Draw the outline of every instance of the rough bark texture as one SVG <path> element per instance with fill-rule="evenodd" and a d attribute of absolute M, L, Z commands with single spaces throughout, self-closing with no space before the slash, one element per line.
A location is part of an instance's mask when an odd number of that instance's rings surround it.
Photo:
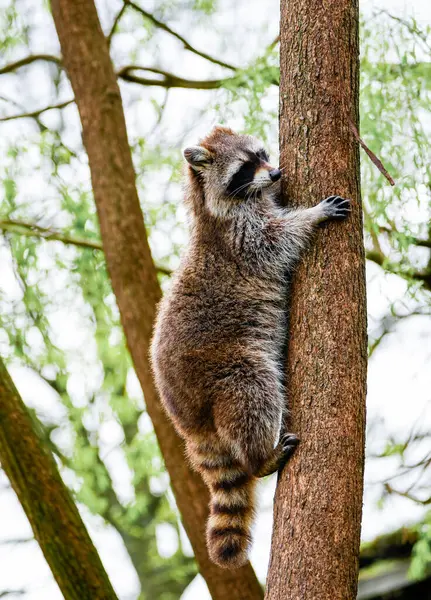
<path fill-rule="evenodd" d="M 149 363 L 149 347 L 155 312 L 161 293 L 149 247 L 135 183 L 135 175 L 132 163 L 120 93 L 104 36 L 100 25 L 93 0 L 52 0 L 52 10 L 65 64 L 74 92 L 82 123 L 84 143 L 88 154 L 93 188 L 107 263 L 129 349 L 144 393 L 147 409 L 153 423 L 184 525 L 194 550 L 199 567 L 214 599 L 234 598 L 248 600 L 262 598 L 262 591 L 250 563 L 234 573 L 220 569 L 210 562 L 205 543 L 205 524 L 208 513 L 208 493 L 200 477 L 190 470 L 185 460 L 182 443 L 162 409 L 153 381 Z"/>
<path fill-rule="evenodd" d="M 8 477 L 26 514 L 35 535 L 63 595 L 66 600 L 116 600 L 116 596 L 95 548 L 80 517 L 78 510 L 61 478 L 52 454 L 45 448 L 34 427 L 33 422 L 1 360 L 0 363 L 0 456 L 1 466 Z"/>
<path fill-rule="evenodd" d="M 318 235 L 318 240 L 295 276 L 292 299 L 287 374 L 289 403 L 292 409 L 290 429 L 299 435 L 302 441 L 293 459 L 280 476 L 275 500 L 273 541 L 266 597 L 270 600 L 353 600 L 356 596 L 363 483 L 366 365 L 367 359 L 365 286 L 358 148 L 349 128 L 349 120 L 358 123 L 358 0 L 281 0 L 281 38 L 280 131 L 281 164 L 285 167 L 284 194 L 288 202 L 309 207 L 324 197 L 334 193 L 353 199 L 353 215 L 346 223 L 329 223 Z"/>

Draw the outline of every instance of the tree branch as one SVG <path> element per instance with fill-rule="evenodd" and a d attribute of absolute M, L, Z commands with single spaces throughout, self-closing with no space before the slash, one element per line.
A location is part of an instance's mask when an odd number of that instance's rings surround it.
<path fill-rule="evenodd" d="M 19 60 L 15 62 L 0 68 L 0 75 L 12 72 L 22 67 L 33 63 L 37 61 L 46 61 L 54 63 L 61 67 L 62 63 L 61 58 L 53 55 L 43 54 L 38 54 L 36 55 L 30 55 Z"/>
<path fill-rule="evenodd" d="M 2 95 L 1 97 L 0 95 L 0 100 L 11 104 L 20 110 L 20 111 L 25 113 L 25 108 L 19 103 L 15 100 Z M 31 117 L 33 118 L 38 126 L 40 131 L 42 132 L 46 130 L 46 126 L 42 123 L 39 117 L 40 116 L 35 116 Z"/>
<path fill-rule="evenodd" d="M 410 277 L 415 280 L 420 281 L 423 283 L 424 288 L 431 291 L 431 270 L 427 270 L 422 272 L 418 271 L 414 271 L 410 273 Z M 407 274 L 408 278 L 409 274 Z"/>
<path fill-rule="evenodd" d="M 188 42 L 185 38 L 155 17 L 155 16 L 147 11 L 131 0 L 124 0 L 125 5 L 132 7 L 136 11 L 149 20 L 158 28 L 168 33 L 180 41 L 183 45 L 185 49 L 213 63 L 233 71 L 238 70 L 235 66 L 215 58 L 197 49 Z"/>
<path fill-rule="evenodd" d="M 0 220 L 0 230 L 1 230 L 29 237 L 36 237 L 44 239 L 48 241 L 59 241 L 65 244 L 102 251 L 103 249 L 101 241 L 95 241 L 83 238 L 75 238 L 51 229 L 42 227 L 36 224 L 23 222 L 16 220 Z"/>
<path fill-rule="evenodd" d="M 421 281 L 426 290 L 431 291 L 431 271 L 411 271 L 403 272 L 392 263 L 388 261 L 387 257 L 382 253 L 380 253 L 375 250 L 366 251 L 366 258 L 371 261 L 380 266 L 386 271 L 404 278 L 404 279 Z"/>
<path fill-rule="evenodd" d="M 62 109 L 71 104 L 76 100 L 72 99 L 71 100 L 65 101 L 57 104 L 51 105 L 35 111 L 25 113 L 17 114 L 5 117 L 0 118 L 0 122 L 5 122 L 18 119 L 25 118 L 37 118 L 42 114 L 50 110 L 58 109 Z"/>
<path fill-rule="evenodd" d="M 43 239 L 47 241 L 59 241 L 65 244 L 94 250 L 103 251 L 103 246 L 100 240 L 92 240 L 84 238 L 78 238 L 47 228 L 45 228 L 33 223 L 28 223 L 16 220 L 0 220 L 0 230 L 28 237 L 35 237 Z M 156 267 L 159 273 L 169 276 L 173 273 L 171 270 L 160 265 Z"/>
<path fill-rule="evenodd" d="M 135 65 L 129 65 L 121 68 L 117 73 L 117 76 L 126 81 L 143 85 L 163 87 L 168 89 L 173 88 L 196 89 L 207 90 L 220 88 L 225 83 L 233 80 L 234 78 L 228 78 L 212 80 L 191 80 L 182 78 L 160 69 Z M 144 71 L 160 75 L 161 79 L 134 76 L 131 71 Z"/>
<path fill-rule="evenodd" d="M 134 83 L 141 85 L 161 87 L 166 89 L 175 88 L 205 90 L 219 89 L 224 85 L 235 80 L 235 77 L 230 77 L 211 80 L 192 80 L 183 78 L 163 70 L 151 67 L 147 67 L 136 65 L 128 65 L 121 68 L 117 73 L 117 77 L 127 82 Z M 36 118 L 45 112 L 54 109 L 60 109 L 64 108 L 76 100 L 72 99 L 61 103 L 47 106 L 39 110 L 28 112 L 24 112 L 0 118 L 0 122 L 4 122 L 24 118 Z M 133 74 L 133 71 L 140 71 L 152 73 L 162 76 L 159 79 L 146 77 L 140 77 Z"/>

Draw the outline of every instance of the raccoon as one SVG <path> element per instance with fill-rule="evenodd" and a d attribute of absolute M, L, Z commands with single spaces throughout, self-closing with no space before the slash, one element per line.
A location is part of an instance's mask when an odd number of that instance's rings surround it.
<path fill-rule="evenodd" d="M 164 406 L 180 436 L 185 440 L 186 450 L 193 467 L 200 472 L 210 491 L 210 514 L 207 526 L 207 545 L 210 557 L 220 567 L 237 568 L 247 561 L 254 507 L 254 492 L 257 480 L 281 468 L 298 443 L 297 437 L 282 430 L 286 405 L 283 375 L 283 354 L 287 325 L 286 290 L 292 271 L 311 240 L 319 224 L 328 220 L 343 220 L 350 214 L 350 201 L 333 195 L 312 208 L 291 210 L 280 207 L 278 199 L 281 170 L 270 165 L 268 155 L 262 144 L 253 136 L 236 134 L 230 129 L 218 126 L 197 146 L 183 150 L 188 167 L 185 201 L 190 214 L 190 242 L 168 292 L 160 303 L 151 350 L 155 380 Z"/>

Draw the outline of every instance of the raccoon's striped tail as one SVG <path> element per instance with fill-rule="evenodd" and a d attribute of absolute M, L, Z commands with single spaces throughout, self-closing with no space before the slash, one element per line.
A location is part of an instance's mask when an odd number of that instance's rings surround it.
<path fill-rule="evenodd" d="M 223 568 L 237 568 L 245 564 L 248 559 L 248 551 L 251 544 L 251 535 L 250 531 L 254 514 L 254 493 L 256 482 L 256 478 L 245 471 L 239 462 L 227 455 L 219 454 L 215 448 L 208 449 L 208 444 L 203 453 L 201 445 L 199 454 L 195 451 L 190 453 L 193 462 L 202 475 L 210 491 L 210 514 L 207 526 L 207 544 L 209 555 L 212 561 Z"/>
<path fill-rule="evenodd" d="M 225 468 L 214 474 L 210 486 L 211 499 L 210 504 L 210 515 L 207 526 L 207 542 L 209 554 L 212 561 L 224 568 L 237 568 L 245 564 L 248 559 L 248 552 L 252 541 L 250 531 L 254 514 L 254 494 L 256 479 L 242 470 Z"/>

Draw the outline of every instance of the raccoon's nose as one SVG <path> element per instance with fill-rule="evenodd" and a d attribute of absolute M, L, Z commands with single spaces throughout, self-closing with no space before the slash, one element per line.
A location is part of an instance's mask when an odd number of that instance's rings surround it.
<path fill-rule="evenodd" d="M 281 173 L 280 169 L 277 168 L 270 171 L 269 170 L 269 175 L 272 182 L 274 182 L 278 181 L 281 177 Z"/>

